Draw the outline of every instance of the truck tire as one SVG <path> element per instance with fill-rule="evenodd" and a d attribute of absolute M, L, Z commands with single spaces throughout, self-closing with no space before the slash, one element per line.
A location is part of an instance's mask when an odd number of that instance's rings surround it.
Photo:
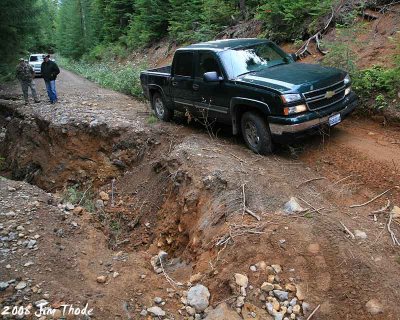
<path fill-rule="evenodd" d="M 168 109 L 162 96 L 159 92 L 155 92 L 152 98 L 152 107 L 157 118 L 164 121 L 169 121 L 172 119 L 173 115 L 173 110 Z"/>
<path fill-rule="evenodd" d="M 247 146 L 253 151 L 258 154 L 265 155 L 271 153 L 273 150 L 273 145 L 271 137 L 271 134 L 266 121 L 261 116 L 256 113 L 252 112 L 247 112 L 242 115 L 241 122 L 241 127 L 242 135 L 244 139 Z"/>

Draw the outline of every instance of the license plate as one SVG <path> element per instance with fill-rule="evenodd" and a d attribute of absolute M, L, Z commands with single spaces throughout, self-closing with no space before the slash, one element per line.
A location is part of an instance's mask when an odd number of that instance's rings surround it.
<path fill-rule="evenodd" d="M 329 118 L 329 126 L 333 126 L 341 122 L 341 115 L 339 114 L 335 114 L 337 115 L 334 115 L 330 117 Z"/>

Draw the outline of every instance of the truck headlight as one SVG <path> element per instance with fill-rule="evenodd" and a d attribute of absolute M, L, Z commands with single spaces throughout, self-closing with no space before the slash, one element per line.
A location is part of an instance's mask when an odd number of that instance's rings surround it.
<path fill-rule="evenodd" d="M 345 89 L 345 96 L 347 96 L 351 91 L 351 87 L 349 87 Z"/>
<path fill-rule="evenodd" d="M 285 95 L 281 95 L 281 98 L 284 103 L 290 103 L 296 101 L 302 100 L 302 96 L 299 94 L 283 94 Z"/>
<path fill-rule="evenodd" d="M 284 114 L 286 115 L 290 115 L 307 111 L 307 106 L 304 104 L 300 105 L 299 105 L 291 107 L 285 107 L 284 110 Z"/>
<path fill-rule="evenodd" d="M 347 74 L 344 79 L 344 84 L 346 85 L 350 83 L 351 81 L 349 74 Z"/>

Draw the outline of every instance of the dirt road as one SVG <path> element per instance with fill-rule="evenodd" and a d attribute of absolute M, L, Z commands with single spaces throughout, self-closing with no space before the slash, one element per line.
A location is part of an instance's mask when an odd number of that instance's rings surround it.
<path fill-rule="evenodd" d="M 382 127 L 376 122 L 351 118 L 324 137 L 316 137 L 295 146 L 280 148 L 275 155 L 264 157 L 253 154 L 223 128 L 218 133 L 219 138 L 200 127 L 181 118 L 172 123 L 153 122 L 147 105 L 126 96 L 104 89 L 69 72 L 63 70 L 57 83 L 60 101 L 56 106 L 44 103 L 24 107 L 17 87 L 0 88 L 0 154 L 5 158 L 4 175 L 30 182 L 46 190 L 41 190 L 21 181 L 1 179 L 0 226 L 1 259 L 0 290 L 1 307 L 18 305 L 25 308 L 43 299 L 60 312 L 65 302 L 82 308 L 87 304 L 94 309 L 94 319 L 151 319 L 156 305 L 166 312 L 165 319 L 213 319 L 211 310 L 224 301 L 244 319 L 282 319 L 293 297 L 297 296 L 295 319 L 305 319 L 317 308 L 312 319 L 398 319 L 400 309 L 398 305 L 399 249 L 387 229 L 389 213 L 396 206 L 400 206 L 400 190 L 394 187 L 400 184 L 400 135 L 398 128 Z M 186 292 L 196 283 L 204 284 L 210 291 L 210 307 L 203 312 L 191 310 Z M 161 271 L 153 269 L 149 259 L 163 249 L 168 255 Z M 284 205 L 293 196 L 304 211 L 291 214 L 283 212 Z M 234 282 L 236 272 L 247 276 L 249 285 L 245 291 Z M 264 282 L 270 282 L 274 289 L 283 290 L 288 296 L 279 303 L 277 293 L 267 290 Z M 400 235 L 400 229 L 395 215 L 391 227 L 394 236 Z M 349 207 L 369 200 L 389 189 L 386 193 L 370 203 L 359 207 Z M 36 80 L 44 97 L 44 87 L 40 78 Z M 382 212 L 370 214 L 386 205 L 389 200 L 389 206 Z M 277 310 L 267 313 L 269 303 Z"/>

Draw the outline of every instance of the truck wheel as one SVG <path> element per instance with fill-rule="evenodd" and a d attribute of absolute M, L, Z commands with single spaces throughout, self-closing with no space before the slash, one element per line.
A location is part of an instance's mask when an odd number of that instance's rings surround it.
<path fill-rule="evenodd" d="M 152 107 L 156 116 L 161 120 L 165 121 L 169 121 L 172 119 L 173 115 L 173 110 L 171 110 L 167 108 L 163 98 L 160 93 L 156 92 L 153 96 L 152 101 Z"/>
<path fill-rule="evenodd" d="M 273 146 L 270 131 L 265 120 L 257 114 L 252 112 L 247 112 L 242 115 L 241 121 L 241 128 L 242 134 L 246 144 L 250 149 L 256 153 L 264 155 L 273 152 Z"/>

